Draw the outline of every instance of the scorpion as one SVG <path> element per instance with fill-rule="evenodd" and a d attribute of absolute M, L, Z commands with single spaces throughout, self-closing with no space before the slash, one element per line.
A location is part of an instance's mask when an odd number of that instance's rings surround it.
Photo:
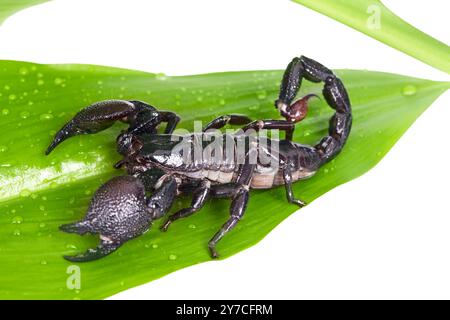
<path fill-rule="evenodd" d="M 63 256 L 68 260 L 74 262 L 92 261 L 106 256 L 118 249 L 122 244 L 147 232 L 154 221 L 166 215 L 179 194 L 192 194 L 191 205 L 168 216 L 160 228 L 165 232 L 174 221 L 191 215 L 199 211 L 210 198 L 231 198 L 229 217 L 207 244 L 212 258 L 219 257 L 216 245 L 242 218 L 249 202 L 249 189 L 266 189 L 284 185 L 288 202 L 303 207 L 306 203 L 294 195 L 292 183 L 311 177 L 326 163 L 338 155 L 343 148 L 351 131 L 352 115 L 349 97 L 342 81 L 329 69 L 312 59 L 303 56 L 292 59 L 284 72 L 275 106 L 284 120 L 252 120 L 245 115 L 231 114 L 218 117 L 205 126 L 202 135 L 213 129 L 218 130 L 227 125 L 242 125 L 241 134 L 221 134 L 218 138 L 227 146 L 219 150 L 223 155 L 220 161 L 211 161 L 210 157 L 204 156 L 187 162 L 185 155 L 173 151 L 178 144 L 177 138 L 182 139 L 185 147 L 192 151 L 200 135 L 193 133 L 176 136 L 174 131 L 180 119 L 174 112 L 161 111 L 150 105 L 141 101 L 108 100 L 92 104 L 79 112 L 57 132 L 46 152 L 47 156 L 58 144 L 75 135 L 96 133 L 109 128 L 118 120 L 128 124 L 128 128 L 120 133 L 116 140 L 117 150 L 123 157 L 114 167 L 126 169 L 127 175 L 115 177 L 103 184 L 94 194 L 85 217 L 80 221 L 59 226 L 61 231 L 83 235 L 87 233 L 100 235 L 98 246 L 76 256 Z M 309 99 L 318 96 L 311 94 L 295 100 L 303 79 L 316 83 L 324 82 L 322 93 L 328 105 L 336 111 L 329 121 L 329 133 L 313 146 L 303 145 L 292 141 L 295 124 L 304 119 L 307 113 Z M 261 139 L 247 134 L 250 130 L 259 131 L 265 129 L 276 129 L 285 132 L 285 139 L 267 139 L 269 143 L 261 147 Z M 226 150 L 230 148 L 233 143 L 245 143 L 241 161 L 237 161 L 237 155 L 225 156 Z M 269 165 L 258 160 L 254 162 L 255 154 L 267 154 L 277 165 Z M 166 123 L 164 133 L 159 135 L 158 130 L 161 123 Z M 267 145 L 278 144 L 275 151 Z M 203 149 L 206 142 L 199 142 Z"/>

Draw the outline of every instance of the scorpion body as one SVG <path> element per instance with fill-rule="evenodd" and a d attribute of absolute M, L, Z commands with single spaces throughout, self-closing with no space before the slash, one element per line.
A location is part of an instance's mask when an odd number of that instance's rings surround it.
<path fill-rule="evenodd" d="M 345 144 L 350 133 L 352 120 L 350 100 L 342 81 L 330 70 L 312 59 L 301 57 L 293 59 L 286 69 L 281 84 L 279 97 L 274 103 L 284 120 L 261 120 L 251 121 L 248 117 L 240 115 L 224 115 L 213 120 L 199 133 L 177 136 L 172 134 L 179 119 L 174 113 L 157 110 L 153 107 L 138 101 L 108 101 L 95 104 L 81 111 L 57 133 L 47 152 L 51 152 L 59 143 L 73 135 L 98 132 L 110 126 L 116 121 L 123 121 L 130 125 L 128 129 L 120 134 L 117 139 L 118 151 L 124 158 L 116 164 L 115 168 L 124 167 L 127 171 L 127 176 L 113 178 L 101 187 L 94 196 L 85 218 L 78 222 L 60 226 L 63 231 L 81 234 L 90 233 L 100 234 L 100 243 L 96 249 L 89 249 L 86 253 L 65 258 L 71 261 L 88 261 L 98 259 L 116 250 L 125 242 L 146 232 L 153 221 L 162 217 L 167 213 L 176 197 L 180 193 L 193 195 L 191 205 L 169 216 L 160 228 L 164 231 L 175 221 L 193 214 L 202 208 L 209 198 L 231 198 L 230 216 L 209 242 L 208 246 L 212 257 L 219 257 L 215 246 L 243 217 L 249 198 L 249 189 L 267 189 L 281 185 L 285 186 L 288 201 L 301 207 L 306 203 L 295 197 L 292 187 L 293 182 L 311 177 L 326 163 L 338 155 Z M 324 83 L 323 94 L 326 101 L 336 112 L 330 120 L 328 135 L 313 146 L 304 145 L 291 141 L 295 125 L 306 116 L 309 99 L 316 95 L 308 95 L 294 102 L 303 79 Z M 210 150 L 210 129 L 219 129 L 227 125 L 244 125 L 238 134 L 213 134 L 220 147 Z M 286 139 L 278 140 L 256 137 L 249 133 L 264 129 L 277 129 L 286 132 Z M 156 130 L 160 122 L 167 122 L 165 134 L 158 134 Z M 272 161 L 267 162 L 261 161 L 261 155 Z M 179 146 L 184 152 L 173 152 Z M 200 145 L 200 153 L 196 153 Z"/>
<path fill-rule="evenodd" d="M 254 167 L 249 187 L 253 189 L 267 189 L 284 184 L 282 167 L 287 159 L 291 164 L 291 173 L 293 182 L 310 177 L 319 169 L 322 163 L 322 159 L 314 147 L 298 144 L 287 140 L 275 141 L 264 138 L 262 147 L 258 138 L 245 135 L 232 136 L 227 134 L 212 137 L 222 140 L 218 148 L 214 148 L 214 152 L 220 152 L 219 161 L 215 161 L 214 156 L 207 150 L 210 146 L 211 135 L 207 133 L 200 133 L 187 136 L 161 135 L 153 135 L 142 141 L 141 149 L 135 153 L 133 159 L 128 159 L 125 165 L 129 174 L 134 175 L 152 168 L 157 168 L 168 174 L 175 176 L 180 181 L 207 180 L 212 184 L 234 183 L 239 175 L 242 161 L 245 156 L 253 153 Z M 186 160 L 184 155 L 172 151 L 181 139 L 184 147 L 189 149 L 191 155 L 195 154 L 195 149 L 200 142 L 202 148 L 198 158 Z M 272 161 L 260 162 L 260 152 Z M 277 144 L 277 151 L 270 147 Z M 242 152 L 238 149 L 242 146 Z M 278 162 L 274 166 L 274 161 Z"/>

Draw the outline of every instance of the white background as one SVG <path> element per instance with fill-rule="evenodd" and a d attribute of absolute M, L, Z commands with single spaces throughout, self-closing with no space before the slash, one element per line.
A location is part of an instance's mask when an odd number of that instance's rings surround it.
<path fill-rule="evenodd" d="M 287 219 L 257 245 L 224 261 L 205 263 L 182 270 L 150 283 L 121 293 L 113 297 L 124 299 L 197 299 L 230 298 L 234 299 L 367 298 L 450 298 L 450 211 L 449 207 L 450 149 L 448 126 L 450 119 L 450 96 L 448 91 L 419 119 L 377 167 L 362 177 L 332 191 Z M 284 68 L 292 57 L 305 54 L 333 68 L 367 69 L 385 71 L 449 82 L 449 76 L 315 12 L 286 0 L 194 0 L 126 1 L 104 0 L 57 0 L 24 11 L 8 19 L 0 29 L 0 58 L 48 63 L 84 63 L 108 65 L 177 75 L 219 71 Z M 406 20 L 444 42 L 450 43 L 448 16 L 450 4 L 447 0 L 382 1 Z"/>

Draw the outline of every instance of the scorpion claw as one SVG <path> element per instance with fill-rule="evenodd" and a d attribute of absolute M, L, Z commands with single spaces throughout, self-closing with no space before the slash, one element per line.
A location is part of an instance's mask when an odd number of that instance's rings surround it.
<path fill-rule="evenodd" d="M 83 109 L 75 115 L 75 117 L 71 120 L 58 131 L 45 153 L 47 155 L 57 146 L 62 142 L 71 137 L 76 135 L 96 133 L 106 129 L 113 125 L 116 120 L 124 120 L 136 109 L 135 105 L 131 102 L 123 100 L 106 100 L 95 103 Z"/>
<path fill-rule="evenodd" d="M 60 226 L 60 230 L 70 233 L 74 233 L 82 235 L 87 233 L 100 234 L 100 243 L 96 248 L 90 249 L 86 252 L 80 255 L 65 257 L 66 260 L 77 262 L 81 262 L 95 260 L 110 254 L 127 241 L 143 234 L 149 229 L 152 221 L 149 210 L 146 205 L 145 190 L 144 186 L 140 180 L 131 176 L 120 176 L 112 179 L 107 182 L 97 190 L 92 200 L 86 216 L 82 221 L 77 222 Z"/>
<path fill-rule="evenodd" d="M 72 262 L 86 262 L 90 261 L 97 260 L 106 256 L 118 249 L 121 245 L 121 243 L 113 242 L 109 242 L 103 241 L 94 249 L 88 249 L 85 253 L 73 256 L 64 256 L 64 260 L 65 259 Z"/>
<path fill-rule="evenodd" d="M 77 130 L 75 127 L 73 122 L 72 121 L 68 123 L 63 127 L 63 128 L 58 131 L 53 140 L 46 150 L 44 155 L 49 155 L 53 150 L 57 146 L 68 138 L 78 134 Z"/>
<path fill-rule="evenodd" d="M 89 233 L 100 235 L 100 243 L 96 248 L 90 249 L 82 254 L 74 256 L 65 256 L 64 259 L 74 262 L 85 262 L 99 259 L 113 252 L 128 240 L 138 237 L 148 231 L 154 219 L 162 217 L 169 209 L 176 195 L 177 186 L 175 178 L 169 177 L 164 177 L 162 184 L 148 200 L 145 194 L 145 187 L 140 179 L 132 176 L 119 176 L 108 181 L 98 189 L 91 201 L 86 217 L 81 221 L 60 226 L 61 231 L 83 235 Z"/>
<path fill-rule="evenodd" d="M 67 233 L 74 233 L 82 235 L 92 231 L 91 224 L 87 221 L 79 221 L 81 222 L 77 222 L 69 224 L 65 224 L 60 226 L 59 229 Z"/>

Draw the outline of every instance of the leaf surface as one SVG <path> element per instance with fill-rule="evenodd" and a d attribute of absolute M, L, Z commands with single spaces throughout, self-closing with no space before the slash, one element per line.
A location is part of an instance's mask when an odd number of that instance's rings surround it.
<path fill-rule="evenodd" d="M 77 265 L 81 273 L 81 289 L 72 289 L 70 263 L 62 259 L 62 255 L 75 253 L 94 246 L 98 240 L 92 236 L 79 237 L 58 231 L 59 225 L 80 219 L 85 214 L 90 198 L 98 187 L 113 176 L 124 173 L 111 167 L 120 157 L 115 151 L 115 138 L 125 125 L 117 124 L 100 134 L 74 137 L 61 144 L 49 157 L 43 154 L 54 133 L 80 109 L 96 101 L 113 98 L 144 100 L 162 109 L 176 111 L 183 118 L 180 127 L 193 131 L 193 120 L 208 121 L 221 114 L 244 113 L 255 119 L 278 117 L 272 103 L 277 95 L 282 71 L 249 71 L 175 77 L 104 67 L 81 65 L 40 65 L 22 62 L 0 61 L 0 184 L 0 298 L 83 299 L 103 298 L 126 289 L 152 280 L 184 267 L 210 260 L 206 243 L 227 218 L 230 202 L 226 200 L 211 200 L 197 215 L 175 222 L 167 233 L 159 232 L 159 220 L 147 234 L 127 243 L 115 253 L 99 261 Z M 354 124 L 349 140 L 342 153 L 333 161 L 322 168 L 314 178 L 294 184 L 296 194 L 309 203 L 325 192 L 366 172 L 381 159 L 422 112 L 449 87 L 449 83 L 417 79 L 392 74 L 364 71 L 336 70 L 348 89 L 353 104 Z M 283 188 L 261 191 L 252 191 L 249 205 L 243 221 L 218 246 L 222 259 L 255 244 L 298 208 L 286 202 Z M 314 99 L 311 103 L 308 118 L 297 126 L 294 141 L 313 144 L 327 133 L 328 119 L 334 112 L 322 100 Z M 301 94 L 314 93 L 320 94 L 322 86 L 304 81 Z M 189 204 L 189 199 L 180 198 L 171 212 Z"/>
<path fill-rule="evenodd" d="M 13 14 L 28 7 L 46 2 L 50 1 L 48 0 L 2 0 L 0 3 L 0 25 L 2 24 L 4 20 Z"/>

